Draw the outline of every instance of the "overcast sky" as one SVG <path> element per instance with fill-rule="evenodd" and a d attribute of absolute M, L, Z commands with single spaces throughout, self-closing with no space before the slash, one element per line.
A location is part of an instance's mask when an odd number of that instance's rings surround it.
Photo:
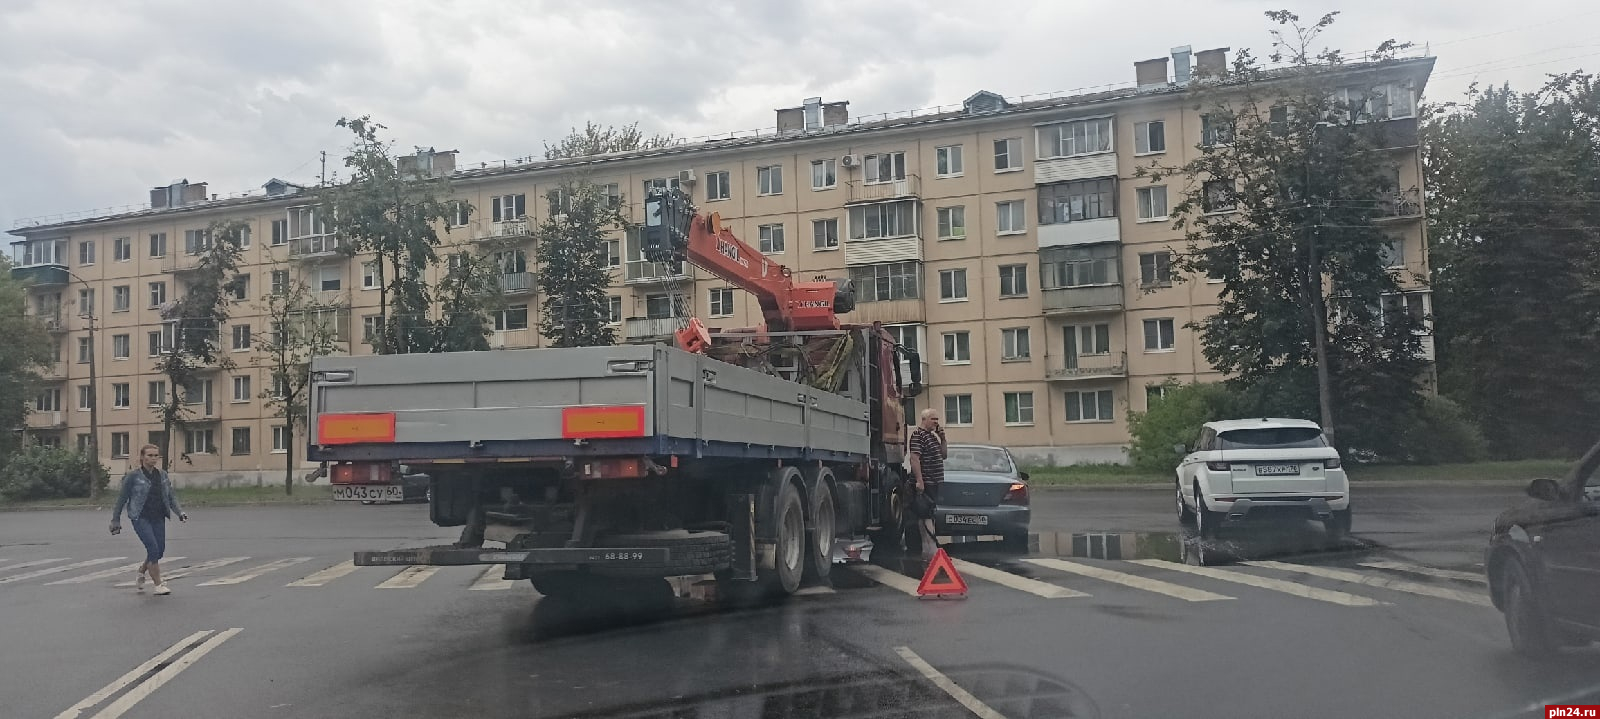
<path fill-rule="evenodd" d="M 335 170 L 349 134 L 333 125 L 342 116 L 373 115 L 400 145 L 460 149 L 463 164 L 540 154 L 543 144 L 589 119 L 686 136 L 771 127 L 774 108 L 796 106 L 807 96 L 849 101 L 852 116 L 958 103 L 979 88 L 1014 96 L 1132 81 L 1134 60 L 1164 56 L 1172 46 L 1253 48 L 1265 56 L 1269 26 L 1261 13 L 1285 4 L 1226 1 L 829 0 L 712 2 L 588 2 L 276 0 L 266 4 L 229 1 L 129 0 L 95 3 L 60 0 L 0 0 L 0 230 L 23 218 L 142 203 L 150 188 L 179 178 L 209 182 L 212 193 L 256 189 L 269 178 L 314 181 L 323 149 Z M 1473 81 L 1533 89 L 1546 73 L 1600 67 L 1599 10 L 1588 0 L 1356 2 L 1290 8 L 1308 18 L 1335 8 L 1343 13 L 1325 38 L 1328 46 L 1358 52 L 1391 37 L 1427 45 L 1439 60 L 1425 100 L 1457 99 Z"/>

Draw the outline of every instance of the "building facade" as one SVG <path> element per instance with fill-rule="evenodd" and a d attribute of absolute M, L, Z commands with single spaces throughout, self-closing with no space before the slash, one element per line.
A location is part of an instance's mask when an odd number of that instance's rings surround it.
<path fill-rule="evenodd" d="M 540 347 L 532 227 L 558 208 L 548 194 L 577 172 L 617 196 L 635 221 L 642 221 L 642 196 L 652 187 L 683 187 L 703 212 L 717 212 L 739 236 L 803 276 L 851 277 L 859 300 L 847 322 L 882 322 L 923 356 L 926 390 L 908 405 L 942 410 L 952 440 L 1002 444 L 1035 462 L 1123 461 L 1129 411 L 1143 410 L 1162 382 L 1217 380 L 1188 324 L 1213 310 L 1219 285 L 1170 271 L 1171 255 L 1186 245 L 1168 213 L 1186 191 L 1179 177 L 1156 183 L 1134 176 L 1141 164 L 1184 164 L 1210 139 L 1201 109 L 1185 96 L 1189 67 L 1221 71 L 1224 51 L 1174 51 L 1176 74 L 1169 77 L 1166 58 L 1138 63 L 1136 88 L 1021 103 L 980 91 L 954 110 L 867 121 L 849 118 L 846 103 L 814 101 L 779 112 L 774 132 L 580 159 L 457 167 L 453 152 L 425 152 L 404 159 L 408 170 L 450 175 L 455 195 L 473 210 L 449 223 L 442 250 L 495 253 L 506 305 L 494 315 L 494 348 Z M 181 295 L 214 220 L 243 220 L 250 229 L 243 267 L 249 278 L 217 340 L 237 368 L 213 371 L 185 393 L 197 419 L 171 445 L 190 459 L 174 466 L 197 482 L 253 482 L 282 472 L 282 451 L 295 442 L 261 396 L 269 376 L 253 339 L 267 328 L 264 296 L 292 276 L 343 308 L 322 318 L 338 328 L 344 352 L 368 353 L 363 331 L 377 319 L 377 279 L 366 257 L 341 255 L 306 188 L 275 179 L 249 197 L 211 197 L 204 184 L 183 182 L 153 190 L 147 209 L 14 228 L 14 275 L 30 280 L 30 310 L 48 324 L 59 348 L 24 431 L 36 442 L 88 445 L 89 405 L 98 398 L 100 454 L 115 473 L 137 461 L 129 456 L 162 429 L 153 407 L 166 390 L 156 366 L 171 339 L 160 309 Z M 633 237 L 613 238 L 612 316 L 625 342 L 668 340 L 687 309 L 713 327 L 754 326 L 761 317 L 751 298 L 693 267 L 669 267 L 643 261 Z M 1427 277 L 1415 109 L 1433 62 L 1427 58 L 1349 67 L 1350 82 L 1384 94 L 1394 147 L 1382 150 L 1398 174 L 1386 225 L 1394 238 L 1392 261 L 1410 277 Z M 1425 288 L 1414 279 L 1404 304 L 1424 315 L 1432 305 Z M 92 354 L 97 383 L 87 382 Z"/>

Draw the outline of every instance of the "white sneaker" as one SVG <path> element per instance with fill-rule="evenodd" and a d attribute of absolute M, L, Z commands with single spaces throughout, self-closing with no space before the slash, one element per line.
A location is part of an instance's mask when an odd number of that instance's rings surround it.
<path fill-rule="evenodd" d="M 136 582 L 136 592 L 142 593 L 144 590 L 144 586 L 146 579 L 146 575 L 144 571 L 140 569 Z"/>
<path fill-rule="evenodd" d="M 158 595 L 168 595 L 172 592 L 164 583 L 155 585 L 153 594 Z"/>

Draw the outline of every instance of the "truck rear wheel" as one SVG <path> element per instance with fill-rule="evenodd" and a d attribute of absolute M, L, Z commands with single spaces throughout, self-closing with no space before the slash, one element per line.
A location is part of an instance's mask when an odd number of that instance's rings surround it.
<path fill-rule="evenodd" d="M 837 509 L 832 490 L 832 474 L 830 470 L 823 468 L 818 471 L 814 481 L 808 483 L 811 495 L 811 515 L 813 529 L 808 533 L 803 580 L 807 583 L 826 583 L 831 572 L 834 539 L 837 534 Z"/>
<path fill-rule="evenodd" d="M 804 574 L 805 556 L 807 548 L 804 513 L 798 488 L 793 481 L 781 481 L 777 511 L 774 517 L 776 536 L 773 570 L 758 569 L 758 581 L 771 595 L 792 595 L 799 588 Z"/>

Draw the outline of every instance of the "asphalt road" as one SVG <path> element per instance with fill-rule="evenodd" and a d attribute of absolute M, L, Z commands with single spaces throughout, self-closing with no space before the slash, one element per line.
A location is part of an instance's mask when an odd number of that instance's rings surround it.
<path fill-rule="evenodd" d="M 971 591 L 965 599 L 919 600 L 904 591 L 923 564 L 880 556 L 878 568 L 835 570 L 834 582 L 776 607 L 724 612 L 688 597 L 656 612 L 565 605 L 467 566 L 422 573 L 385 568 L 340 569 L 352 550 L 431 544 L 455 534 L 431 526 L 421 505 L 209 509 L 170 529 L 168 573 L 194 572 L 171 580 L 173 595 L 159 598 L 124 587 L 140 554 L 132 534 L 106 535 L 107 512 L 65 511 L 0 514 L 0 716 L 9 717 L 590 717 L 1210 717 L 1533 717 L 1547 700 L 1600 702 L 1600 651 L 1590 649 L 1539 667 L 1510 653 L 1501 621 L 1474 576 L 1489 518 L 1517 497 L 1515 490 L 1423 489 L 1361 491 L 1354 541 L 1331 548 L 1314 526 L 1271 527 L 1202 544 L 1179 533 L 1166 492 L 1039 492 L 1035 499 L 1036 542 L 1029 556 L 1008 555 L 985 543 L 952 548 Z"/>

